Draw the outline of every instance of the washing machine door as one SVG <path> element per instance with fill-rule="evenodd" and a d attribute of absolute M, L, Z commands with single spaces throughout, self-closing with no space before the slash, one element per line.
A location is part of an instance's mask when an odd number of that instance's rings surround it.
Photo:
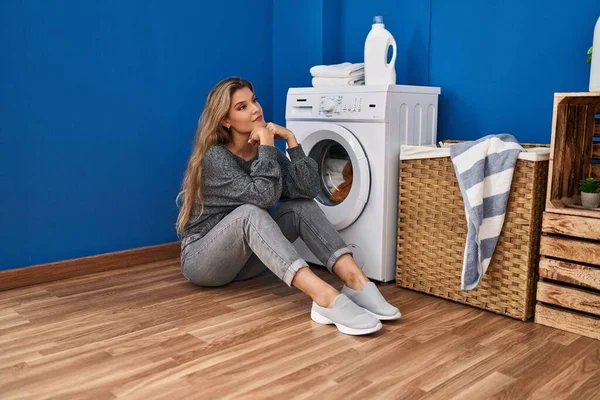
<path fill-rule="evenodd" d="M 348 130 L 339 125 L 324 123 L 312 132 L 307 134 L 302 140 L 302 146 L 306 153 L 318 163 L 319 167 L 321 189 L 316 199 L 321 208 L 335 228 L 340 231 L 352 224 L 361 214 L 368 200 L 370 190 L 371 178 L 368 160 L 360 143 L 354 135 Z"/>

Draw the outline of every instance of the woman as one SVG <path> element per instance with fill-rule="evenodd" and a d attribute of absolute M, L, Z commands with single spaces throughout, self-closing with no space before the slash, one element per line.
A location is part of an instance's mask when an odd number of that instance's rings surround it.
<path fill-rule="evenodd" d="M 376 287 L 356 264 L 349 249 L 313 199 L 319 190 L 318 166 L 314 160 L 307 157 L 291 131 L 275 124 L 265 122 L 251 82 L 238 78 L 228 78 L 218 83 L 209 94 L 199 122 L 193 149 L 182 186 L 180 211 L 176 228 L 182 237 L 182 274 L 198 286 L 222 286 L 232 281 L 254 277 L 268 268 L 287 284 L 301 290 L 313 299 L 311 318 L 320 324 L 335 324 L 342 333 L 358 335 L 372 333 L 382 328 L 380 321 L 400 318 L 399 310 L 387 303 Z M 298 237 L 302 238 L 314 255 L 345 283 L 341 293 L 313 273 L 292 244 Z M 276 137 L 287 141 L 289 159 L 273 144 Z"/>

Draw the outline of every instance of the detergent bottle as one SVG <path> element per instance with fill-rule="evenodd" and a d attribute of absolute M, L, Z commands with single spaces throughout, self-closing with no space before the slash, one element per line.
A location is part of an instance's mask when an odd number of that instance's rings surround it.
<path fill-rule="evenodd" d="M 395 40 L 391 33 L 385 29 L 382 16 L 374 16 L 372 28 L 367 36 L 364 49 L 364 61 L 365 85 L 390 84 L 396 84 L 396 76 L 395 65 L 397 48 Z M 389 64 L 387 61 L 388 51 L 391 46 L 393 52 Z"/>
<path fill-rule="evenodd" d="M 590 74 L 589 91 L 592 92 L 600 91 L 600 16 L 596 23 L 594 31 L 593 44 L 593 48 L 591 60 Z M 366 65 L 365 67 L 365 78 L 366 76 Z"/>

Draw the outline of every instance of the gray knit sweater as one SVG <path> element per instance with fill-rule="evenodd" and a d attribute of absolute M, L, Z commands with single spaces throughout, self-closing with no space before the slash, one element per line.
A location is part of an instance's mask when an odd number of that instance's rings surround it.
<path fill-rule="evenodd" d="M 242 204 L 252 204 L 265 209 L 271 207 L 281 200 L 302 198 L 311 199 L 316 197 L 320 188 L 318 166 L 315 160 L 305 155 L 301 145 L 288 149 L 289 159 L 277 147 L 262 145 L 258 147 L 257 156 L 247 161 L 239 157 L 222 145 L 214 145 L 206 151 L 202 167 L 204 209 L 202 215 L 198 216 L 199 204 L 196 208 L 184 231 L 184 237 L 198 234 L 198 238 L 202 237 L 229 213 Z"/>

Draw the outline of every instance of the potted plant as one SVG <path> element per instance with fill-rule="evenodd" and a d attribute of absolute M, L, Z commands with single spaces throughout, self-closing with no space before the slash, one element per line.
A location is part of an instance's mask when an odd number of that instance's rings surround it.
<path fill-rule="evenodd" d="M 581 199 L 583 207 L 588 208 L 597 208 L 600 204 L 600 184 L 593 177 L 589 177 L 580 181 Z"/>

